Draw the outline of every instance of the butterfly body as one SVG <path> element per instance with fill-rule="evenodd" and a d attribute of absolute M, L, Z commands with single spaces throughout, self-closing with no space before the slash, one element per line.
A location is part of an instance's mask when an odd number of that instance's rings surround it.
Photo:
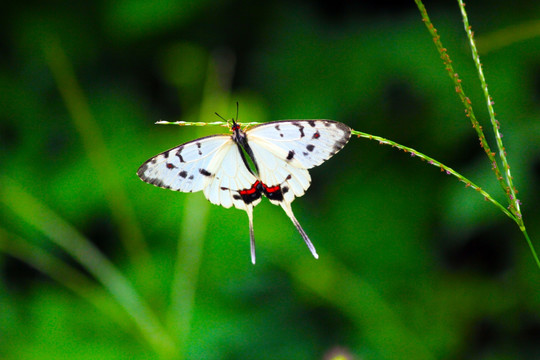
<path fill-rule="evenodd" d="M 145 162 L 139 169 L 137 173 L 142 180 L 156 186 L 182 192 L 190 192 L 203 191 L 204 195 L 211 203 L 229 208 L 233 206 L 247 212 L 249 220 L 252 262 L 255 263 L 255 247 L 253 231 L 253 207 L 259 203 L 263 195 L 276 205 L 280 205 L 291 219 L 315 257 L 318 257 L 314 247 L 293 214 L 291 204 L 295 198 L 303 195 L 310 185 L 311 179 L 308 169 L 321 164 L 343 148 L 350 138 L 351 129 L 344 124 L 329 120 L 284 120 L 257 125 L 244 132 L 233 119 L 232 134 L 208 136 L 188 142 L 159 154 Z"/>

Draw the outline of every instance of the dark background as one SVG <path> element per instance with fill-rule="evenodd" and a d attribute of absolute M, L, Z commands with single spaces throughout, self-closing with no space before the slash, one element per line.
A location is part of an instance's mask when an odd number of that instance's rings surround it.
<path fill-rule="evenodd" d="M 217 121 L 214 111 L 228 118 L 235 115 L 235 101 L 240 103 L 240 122 L 317 118 L 340 120 L 357 130 L 384 137 L 419 150 L 462 173 L 506 206 L 504 197 L 413 1 L 352 2 L 346 1 L 158 1 L 122 0 L 90 2 L 13 2 L 4 5 L 0 19 L 0 164 L 0 358 L 5 359 L 140 359 L 163 358 L 214 359 L 319 359 L 339 354 L 360 359 L 531 359 L 540 357 L 540 272 L 517 225 L 479 194 L 415 157 L 369 140 L 354 138 L 339 154 L 311 173 L 313 182 L 307 194 L 293 203 L 294 212 L 319 251 L 320 260 L 314 260 L 282 210 L 265 200 L 255 209 L 255 232 L 258 243 L 258 265 L 250 264 L 248 227 L 245 212 L 210 205 L 201 194 L 179 194 L 143 184 L 134 172 L 150 156 L 197 137 L 228 131 L 220 127 L 182 127 L 154 125 L 157 120 Z M 535 244 L 540 238 L 540 37 L 540 3 L 532 1 L 471 1 L 467 6 L 497 114 L 529 234 Z M 59 239 L 71 244 L 76 235 L 66 230 L 67 224 L 98 248 L 125 277 L 173 340 L 173 350 L 150 344 L 127 313 L 81 262 L 57 244 Z M 491 128 L 457 4 L 449 0 L 425 4 L 486 132 Z M 70 83 L 72 69 L 78 83 Z M 90 262 L 94 255 L 81 251 Z"/>

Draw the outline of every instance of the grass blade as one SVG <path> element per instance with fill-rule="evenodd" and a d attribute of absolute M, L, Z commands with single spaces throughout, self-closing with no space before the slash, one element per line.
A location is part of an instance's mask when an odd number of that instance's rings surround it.
<path fill-rule="evenodd" d="M 122 273 L 89 241 L 73 227 L 50 209 L 26 192 L 14 181 L 4 176 L 1 180 L 3 185 L 0 191 L 0 200 L 23 220 L 47 236 L 50 240 L 63 249 L 76 260 L 91 274 L 95 277 L 132 318 L 143 336 L 155 351 L 165 357 L 172 358 L 176 351 L 175 344 L 160 324 L 158 320 Z"/>

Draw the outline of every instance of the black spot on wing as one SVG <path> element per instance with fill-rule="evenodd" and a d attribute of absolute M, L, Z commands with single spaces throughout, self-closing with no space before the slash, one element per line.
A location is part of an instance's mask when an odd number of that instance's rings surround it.
<path fill-rule="evenodd" d="M 315 146 L 311 144 L 308 144 L 306 147 L 307 150 L 311 152 L 314 150 Z"/>
<path fill-rule="evenodd" d="M 312 139 L 316 139 L 320 138 L 320 134 L 319 131 L 317 131 L 313 134 Z"/>
<path fill-rule="evenodd" d="M 292 160 L 294 158 L 295 152 L 292 150 L 291 149 L 288 153 L 288 154 L 286 159 L 288 160 Z"/>
<path fill-rule="evenodd" d="M 201 148 L 201 144 L 200 142 L 196 142 L 196 145 L 198 149 L 198 154 L 201 155 L 202 155 L 202 151 L 200 150 Z"/>
<path fill-rule="evenodd" d="M 187 172 L 185 171 L 181 171 L 179 174 L 180 177 L 185 178 L 187 177 Z"/>
<path fill-rule="evenodd" d="M 202 174 L 204 176 L 211 176 L 212 174 L 206 170 L 201 168 L 199 170 L 200 174 Z"/>
<path fill-rule="evenodd" d="M 275 124 L 275 129 L 277 130 L 280 136 L 281 137 L 283 137 L 284 136 L 282 132 L 280 130 L 280 126 L 278 123 L 276 126 Z"/>
<path fill-rule="evenodd" d="M 195 179 L 194 178 L 193 174 L 192 176 L 191 174 L 188 179 L 191 180 Z"/>
<path fill-rule="evenodd" d="M 174 164 L 170 163 L 166 163 L 166 167 L 169 169 L 173 169 L 177 168 Z"/>
<path fill-rule="evenodd" d="M 235 200 L 241 200 L 242 198 L 240 195 L 236 194 L 234 194 L 233 197 Z"/>
<path fill-rule="evenodd" d="M 181 153 L 184 147 L 182 146 L 180 146 L 177 151 L 175 155 L 179 158 L 180 162 L 185 162 L 182 156 L 181 157 Z"/>
<path fill-rule="evenodd" d="M 291 123 L 299 128 L 300 136 L 300 137 L 304 137 L 305 136 L 304 131 L 304 126 L 303 126 L 298 122 L 293 122 Z"/>
<path fill-rule="evenodd" d="M 308 123 L 311 127 L 315 127 L 316 125 L 315 121 L 313 120 L 309 120 Z"/>

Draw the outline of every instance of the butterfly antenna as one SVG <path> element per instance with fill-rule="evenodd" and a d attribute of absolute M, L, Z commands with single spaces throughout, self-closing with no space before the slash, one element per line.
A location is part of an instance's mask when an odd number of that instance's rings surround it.
<path fill-rule="evenodd" d="M 226 121 L 228 120 L 224 118 L 216 112 L 215 111 L 215 115 L 216 115 L 220 118 L 225 121 Z"/>
<path fill-rule="evenodd" d="M 285 201 L 281 201 L 280 205 L 284 210 L 291 220 L 303 238 L 305 242 L 312 254 L 317 260 L 319 257 L 314 246 L 305 232 L 295 217 L 292 210 L 290 203 Z"/>
<path fill-rule="evenodd" d="M 250 204 L 246 209 L 247 215 L 248 213 L 249 225 L 250 242 L 251 260 L 254 265 L 256 263 L 255 242 L 254 236 L 253 221 L 253 208 Z"/>
<path fill-rule="evenodd" d="M 237 109 L 236 116 L 236 123 L 238 120 L 239 108 L 239 104 L 237 100 L 236 105 Z"/>

